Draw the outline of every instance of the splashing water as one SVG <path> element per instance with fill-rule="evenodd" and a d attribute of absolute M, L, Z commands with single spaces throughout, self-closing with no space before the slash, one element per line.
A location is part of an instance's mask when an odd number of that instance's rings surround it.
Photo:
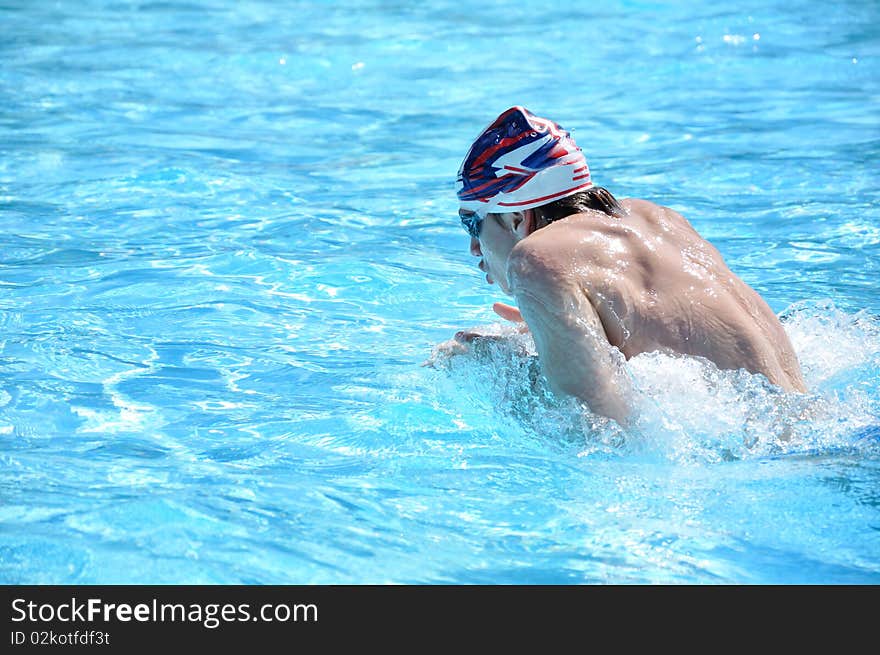
<path fill-rule="evenodd" d="M 647 352 L 631 359 L 627 365 L 634 386 L 636 421 L 626 432 L 613 422 L 593 414 L 583 404 L 554 397 L 541 373 L 531 338 L 503 325 L 490 326 L 485 332 L 502 338 L 477 345 L 468 356 L 455 357 L 442 365 L 453 379 L 449 393 L 461 393 L 478 408 L 517 420 L 522 429 L 545 438 L 583 442 L 582 457 L 597 452 L 661 457 L 677 462 L 713 462 L 796 454 L 818 455 L 848 451 L 877 453 L 880 448 L 878 410 L 878 400 L 870 392 L 880 383 L 880 325 L 865 312 L 851 316 L 837 309 L 831 301 L 803 302 L 788 308 L 781 318 L 798 355 L 809 391 L 805 394 L 787 393 L 769 383 L 764 377 L 743 371 L 720 370 L 706 359 Z"/>

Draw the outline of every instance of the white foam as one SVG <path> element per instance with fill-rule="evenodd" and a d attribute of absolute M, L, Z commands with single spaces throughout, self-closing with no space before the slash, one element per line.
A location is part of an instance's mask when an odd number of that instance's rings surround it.
<path fill-rule="evenodd" d="M 799 356 L 809 390 L 807 394 L 787 393 L 769 383 L 763 376 L 740 371 L 721 370 L 705 359 L 650 352 L 633 358 L 627 364 L 635 392 L 636 418 L 633 427 L 624 432 L 612 421 L 597 416 L 573 400 L 553 397 L 539 371 L 531 339 L 499 324 L 492 332 L 507 338 L 479 345 L 466 355 L 458 355 L 439 362 L 451 386 L 435 390 L 442 395 L 450 394 L 458 406 L 463 402 L 475 412 L 492 413 L 495 418 L 545 438 L 581 441 L 581 455 L 592 455 L 598 452 L 662 457 L 681 462 L 702 462 L 795 454 L 819 454 L 842 449 L 880 449 L 877 438 L 862 439 L 870 427 L 880 425 L 877 391 L 880 374 L 880 324 L 868 313 L 846 314 L 828 301 L 795 304 L 782 314 L 783 324 Z"/>

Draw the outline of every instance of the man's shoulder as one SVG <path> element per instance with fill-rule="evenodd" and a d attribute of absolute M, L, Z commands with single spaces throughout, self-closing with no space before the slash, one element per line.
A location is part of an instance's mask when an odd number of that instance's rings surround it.
<path fill-rule="evenodd" d="M 671 209 L 662 205 L 646 199 L 636 198 L 627 198 L 619 200 L 619 202 L 626 212 L 647 215 L 668 211 L 672 211 Z"/>
<path fill-rule="evenodd" d="M 700 236 L 695 229 L 683 215 L 673 208 L 642 199 L 624 199 L 621 204 L 631 218 L 641 220 L 648 229 L 662 229 L 663 233 L 668 237 L 673 234 L 679 237 L 685 236 L 689 239 Z M 639 222 L 634 220 L 633 224 Z"/>
<path fill-rule="evenodd" d="M 592 271 L 602 268 L 607 258 L 606 249 L 593 243 L 593 237 L 601 238 L 602 230 L 586 221 L 581 222 L 577 214 L 535 231 L 513 247 L 508 260 L 508 270 L 511 281 L 517 280 L 520 286 L 540 287 L 565 285 L 576 277 L 580 279 L 590 276 Z"/>

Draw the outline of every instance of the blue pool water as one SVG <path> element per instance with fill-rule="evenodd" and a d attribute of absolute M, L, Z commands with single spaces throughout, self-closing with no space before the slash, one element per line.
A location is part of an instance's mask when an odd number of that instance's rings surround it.
<path fill-rule="evenodd" d="M 736 3 L 643 2 L 561 3 L 457 0 L 453 2 L 90 1 L 34 2 L 0 5 L 0 554 L 1 583 L 880 583 L 880 184 L 880 7 L 874 2 L 741 1 Z M 782 317 L 802 362 L 811 394 L 791 398 L 743 372 L 720 372 L 698 360 L 644 354 L 630 362 L 641 418 L 628 434 L 547 393 L 530 360 L 509 345 L 422 368 L 434 345 L 465 326 L 494 324 L 491 302 L 504 299 L 482 281 L 455 215 L 454 176 L 469 143 L 498 112 L 519 103 L 570 128 L 587 155 L 595 180 L 620 197 L 644 197 L 680 210 Z"/>

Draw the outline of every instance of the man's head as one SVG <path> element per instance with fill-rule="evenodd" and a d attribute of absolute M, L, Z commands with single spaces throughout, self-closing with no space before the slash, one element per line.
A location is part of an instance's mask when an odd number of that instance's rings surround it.
<path fill-rule="evenodd" d="M 589 169 L 583 154 L 567 131 L 554 122 L 534 115 L 523 107 L 516 106 L 504 112 L 480 134 L 471 147 L 459 171 L 457 193 L 460 205 L 459 215 L 462 223 L 471 236 L 471 254 L 481 258 L 480 267 L 487 275 L 487 282 L 495 281 L 509 294 L 506 272 L 507 258 L 514 245 L 539 227 L 534 209 L 587 190 L 592 187 Z"/>

